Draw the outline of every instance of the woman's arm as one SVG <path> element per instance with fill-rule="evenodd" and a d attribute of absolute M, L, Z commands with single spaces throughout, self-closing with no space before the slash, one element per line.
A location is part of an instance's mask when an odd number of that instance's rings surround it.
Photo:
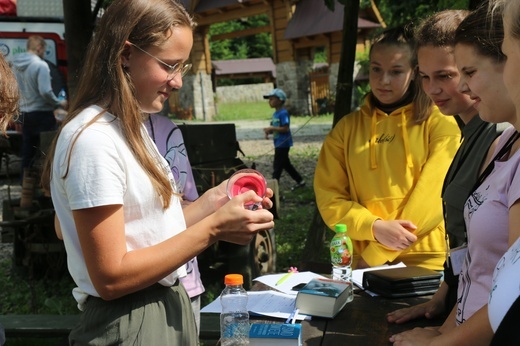
<path fill-rule="evenodd" d="M 441 192 L 444 178 L 460 144 L 460 130 L 453 119 L 436 112 L 432 115 L 433 119 L 428 127 L 428 155 L 420 173 L 419 177 L 413 188 L 406 204 L 397 218 L 411 220 L 418 228 L 415 234 L 419 236 L 423 235 L 438 226 L 443 219 Z"/>
<path fill-rule="evenodd" d="M 394 335 L 390 339 L 394 346 L 416 346 L 420 345 L 435 346 L 480 346 L 489 345 L 493 336 L 493 332 L 488 319 L 487 304 L 479 310 L 462 324 L 444 332 L 442 328 L 437 331 L 427 328 L 416 328 L 409 331 Z"/>
<path fill-rule="evenodd" d="M 375 241 L 372 232 L 373 223 L 379 218 L 371 213 L 366 207 L 355 201 L 350 191 L 356 189 L 351 184 L 349 180 L 349 170 L 346 158 L 347 143 L 351 135 L 348 131 L 349 124 L 345 124 L 348 117 L 359 117 L 359 113 L 354 113 L 344 117 L 331 131 L 327 136 L 322 146 L 319 156 L 315 171 L 314 180 L 314 190 L 316 198 L 316 202 L 321 215 L 325 223 L 329 228 L 333 229 L 335 224 L 342 223 L 349 225 L 349 237 L 357 241 Z"/>
<path fill-rule="evenodd" d="M 443 220 L 441 192 L 443 180 L 460 143 L 460 130 L 454 120 L 441 114 L 435 110 L 428 125 L 428 155 L 417 180 L 404 207 L 395 214 L 395 220 L 410 220 L 418 228 L 412 232 L 420 239 L 436 228 Z M 364 251 L 372 257 L 376 254 L 383 255 L 390 263 L 401 254 L 376 242 L 371 242 Z"/>
<path fill-rule="evenodd" d="M 396 310 L 387 314 L 387 321 L 391 323 L 401 324 L 418 318 L 428 318 L 426 319 L 434 318 L 445 312 L 445 300 L 449 287 L 445 282 L 442 282 L 441 286 L 429 301 L 413 306 Z"/>
<path fill-rule="evenodd" d="M 509 210 L 509 248 L 520 236 L 520 199 L 513 204 Z"/>
<path fill-rule="evenodd" d="M 77 210 L 73 211 L 73 215 L 89 274 L 96 290 L 103 299 L 111 300 L 145 288 L 157 282 L 187 262 L 216 241 L 222 240 L 240 244 L 247 244 L 258 231 L 274 227 L 272 214 L 266 210 L 251 211 L 243 208 L 245 202 L 258 197 L 252 190 L 232 199 L 216 212 L 206 217 L 183 232 L 156 245 L 127 252 L 125 237 L 125 229 L 123 209 L 122 205 L 111 205 Z"/>
<path fill-rule="evenodd" d="M 55 215 L 54 220 L 54 226 L 56 234 L 58 239 L 63 240 L 63 237 L 60 223 L 58 218 L 57 215 Z"/>
<path fill-rule="evenodd" d="M 217 210 L 229 201 L 226 191 L 227 179 L 217 186 L 207 191 L 193 203 L 183 206 L 183 211 L 187 227 L 193 225 Z M 255 202 L 262 202 L 262 209 L 270 209 L 273 204 L 270 199 L 273 195 L 272 189 L 268 188 L 266 190 L 266 196 L 263 200 L 259 197 L 255 195 L 253 196 Z"/>

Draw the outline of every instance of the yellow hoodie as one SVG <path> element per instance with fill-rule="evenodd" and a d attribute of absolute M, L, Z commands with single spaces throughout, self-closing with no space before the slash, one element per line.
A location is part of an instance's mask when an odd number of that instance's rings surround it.
<path fill-rule="evenodd" d="M 315 173 L 314 188 L 318 207 L 323 220 L 331 229 L 338 223 L 345 223 L 354 245 L 354 269 L 361 255 L 369 266 L 403 262 L 407 265 L 417 265 L 436 270 L 442 270 L 446 252 L 446 245 L 441 196 L 441 188 L 446 173 L 460 143 L 460 131 L 453 117 L 442 115 L 435 106 L 430 117 L 421 124 L 413 124 L 411 103 L 388 114 L 375 108 L 372 115 L 367 102 L 358 110 L 342 118 L 326 137 L 320 153 Z M 403 251 L 393 250 L 376 241 L 372 231 L 373 224 L 377 219 L 388 220 L 410 220 L 418 227 L 414 232 L 418 238 L 412 246 Z"/>

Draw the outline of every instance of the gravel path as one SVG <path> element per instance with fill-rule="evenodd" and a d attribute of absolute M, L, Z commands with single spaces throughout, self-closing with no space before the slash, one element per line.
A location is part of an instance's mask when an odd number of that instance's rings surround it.
<path fill-rule="evenodd" d="M 291 126 L 291 130 L 293 137 L 293 146 L 290 152 L 290 160 L 305 180 L 308 187 L 312 184 L 317 157 L 323 141 L 326 135 L 331 129 L 331 124 L 312 123 L 312 117 L 311 121 L 299 126 Z M 238 156 L 250 167 L 256 163 L 256 168 L 268 178 L 272 177 L 272 164 L 274 156 L 274 149 L 272 139 L 266 140 L 262 130 L 266 125 L 265 121 L 235 121 L 237 139 L 243 152 L 247 155 L 245 158 Z M 280 191 L 281 195 L 288 191 L 296 183 L 284 172 L 280 180 Z"/>
<path fill-rule="evenodd" d="M 317 157 L 323 141 L 324 136 L 300 136 L 294 138 L 294 145 L 291 149 L 289 155 L 292 163 L 305 180 L 308 186 L 312 184 Z M 263 140 L 240 140 L 239 143 L 242 150 L 246 155 L 246 157 L 240 157 L 249 168 L 255 163 L 257 169 L 269 179 L 272 175 L 272 165 L 274 157 L 273 140 Z M 288 191 L 295 183 L 286 172 L 283 172 L 280 182 L 280 192 Z"/>

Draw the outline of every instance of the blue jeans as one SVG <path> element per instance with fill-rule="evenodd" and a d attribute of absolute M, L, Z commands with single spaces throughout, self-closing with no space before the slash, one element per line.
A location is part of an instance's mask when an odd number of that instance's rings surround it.
<path fill-rule="evenodd" d="M 40 147 L 40 133 L 46 131 L 51 131 L 56 130 L 56 121 L 52 111 L 37 111 L 33 112 L 23 112 L 21 122 L 23 123 L 22 134 L 22 177 L 24 168 L 29 168 L 33 166 L 36 155 Z"/>

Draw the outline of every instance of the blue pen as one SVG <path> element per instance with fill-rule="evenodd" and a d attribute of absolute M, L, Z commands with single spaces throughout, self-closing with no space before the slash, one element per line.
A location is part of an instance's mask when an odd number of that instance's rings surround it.
<path fill-rule="evenodd" d="M 292 323 L 290 324 L 295 324 L 296 319 L 299 312 L 299 309 L 297 308 L 292 311 L 292 312 L 285 322 L 287 324 Z"/>

